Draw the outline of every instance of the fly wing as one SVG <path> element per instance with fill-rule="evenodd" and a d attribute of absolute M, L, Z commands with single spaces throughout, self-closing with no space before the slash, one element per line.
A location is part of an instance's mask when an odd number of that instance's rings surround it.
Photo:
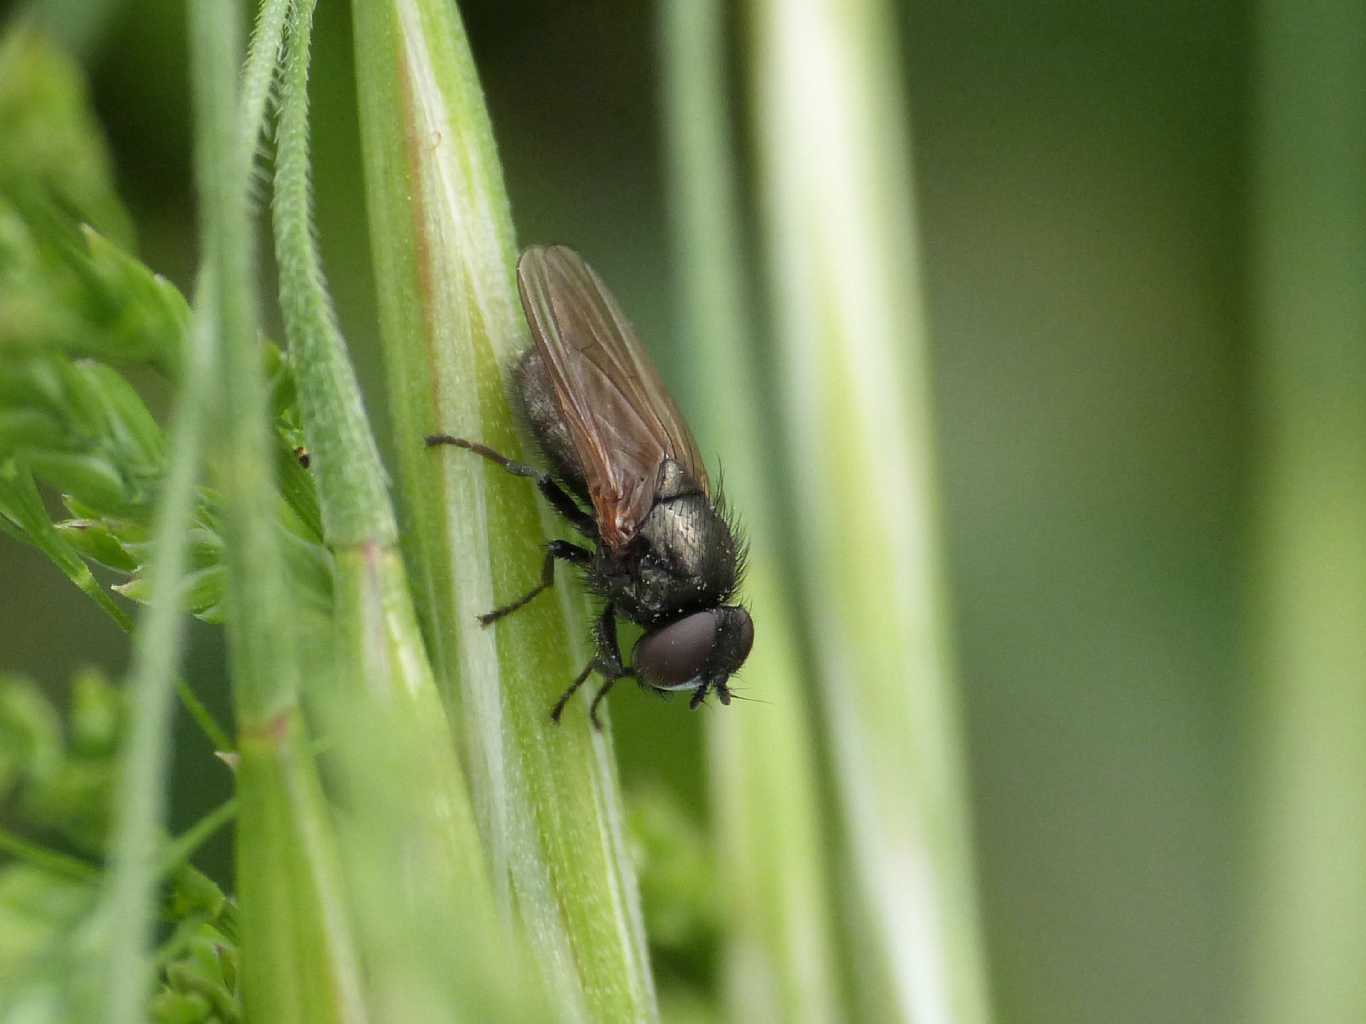
<path fill-rule="evenodd" d="M 601 279 L 576 252 L 564 246 L 527 248 L 517 265 L 521 301 L 581 466 L 603 540 L 614 552 L 629 543 L 652 506 L 661 463 L 673 458 L 705 493 L 710 486 L 695 440 L 624 313 Z"/>

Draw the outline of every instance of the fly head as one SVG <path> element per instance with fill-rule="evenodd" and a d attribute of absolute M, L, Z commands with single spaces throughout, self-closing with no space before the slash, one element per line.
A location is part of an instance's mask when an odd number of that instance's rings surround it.
<path fill-rule="evenodd" d="M 726 684 L 729 676 L 738 670 L 750 653 L 754 637 L 753 623 L 746 609 L 738 606 L 723 606 L 693 613 L 646 633 L 637 641 L 633 653 L 634 673 L 643 684 L 662 692 L 693 690 L 691 706 L 696 708 L 713 688 L 724 705 L 730 703 L 730 692 Z"/>

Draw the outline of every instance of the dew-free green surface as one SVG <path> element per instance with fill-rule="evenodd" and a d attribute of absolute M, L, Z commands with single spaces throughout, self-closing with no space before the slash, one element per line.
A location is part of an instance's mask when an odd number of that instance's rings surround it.
<path fill-rule="evenodd" d="M 1241 748 L 1253 690 L 1240 651 L 1250 489 L 1250 298 L 1246 290 L 1250 94 L 1263 77 L 1253 59 L 1252 11 L 1243 4 L 994 2 L 967 6 L 909 3 L 897 15 L 913 112 L 952 596 L 963 681 L 974 819 L 993 992 L 1002 1021 L 1242 1020 L 1246 923 L 1235 887 L 1257 753 Z M 693 351 L 673 308 L 651 11 L 620 6 L 488 2 L 462 4 L 490 106 L 521 240 L 571 242 L 610 281 L 670 380 L 681 378 Z M 188 290 L 193 263 L 182 5 L 176 0 L 129 4 L 91 53 L 92 97 L 112 139 L 118 183 L 135 214 L 141 255 Z M 350 70 L 351 34 L 346 5 L 321 5 L 314 82 L 319 219 L 325 263 L 376 422 L 388 424 L 377 357 Z M 122 637 L 43 560 L 0 537 L 0 646 L 7 668 L 22 668 L 56 690 L 82 660 L 122 667 Z M 625 688 L 611 702 L 623 779 L 664 782 L 699 820 L 705 816 L 700 714 L 763 714 L 763 704 L 690 713 Z M 176 809 L 184 823 L 221 796 L 225 772 L 189 729 L 178 741 Z M 206 699 L 223 708 L 217 633 L 196 627 L 189 668 Z M 778 369 L 766 354 L 754 401 L 762 424 L 776 423 Z M 744 286 L 765 310 L 750 232 Z M 759 198 L 742 149 L 741 197 L 748 212 Z M 697 418 L 722 418 L 704 394 L 684 401 Z M 385 436 L 386 463 L 394 473 L 399 440 Z M 779 526 L 784 559 L 802 559 Z"/>

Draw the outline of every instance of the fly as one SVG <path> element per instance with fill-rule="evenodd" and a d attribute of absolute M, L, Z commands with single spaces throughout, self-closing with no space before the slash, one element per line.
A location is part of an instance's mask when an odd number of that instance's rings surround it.
<path fill-rule="evenodd" d="M 558 245 L 526 249 L 517 265 L 518 287 L 534 343 L 516 364 L 512 376 L 514 393 L 549 468 L 548 472 L 515 462 L 479 442 L 441 434 L 426 437 L 427 446 L 453 445 L 472 451 L 514 474 L 534 480 L 546 500 L 588 543 L 549 542 L 539 583 L 521 597 L 478 618 L 485 627 L 519 609 L 552 585 L 557 560 L 575 566 L 604 607 L 593 628 L 594 656 L 555 703 L 550 715 L 557 724 L 568 701 L 595 670 L 604 680 L 590 706 L 590 719 L 600 729 L 597 708 L 618 680 L 627 677 L 656 692 L 691 691 L 690 707 L 697 708 L 713 690 L 724 705 L 731 702 L 727 679 L 743 664 L 753 644 L 754 629 L 748 610 L 733 602 L 743 573 L 746 546 L 711 486 L 694 438 L 617 301 L 591 267 L 573 249 Z M 620 654 L 616 624 L 618 615 L 645 628 L 627 666 Z"/>

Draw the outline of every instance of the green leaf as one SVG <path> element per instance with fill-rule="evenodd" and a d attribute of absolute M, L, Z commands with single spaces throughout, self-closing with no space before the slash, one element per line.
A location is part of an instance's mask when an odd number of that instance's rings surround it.
<path fill-rule="evenodd" d="M 735 1020 L 821 1021 L 855 1016 L 841 984 L 834 916 L 839 896 L 831 887 L 829 810 L 822 805 L 816 726 L 811 717 L 811 677 L 791 597 L 796 584 L 776 545 L 785 528 L 771 489 L 774 431 L 755 398 L 761 393 L 751 316 L 741 291 L 745 278 L 735 162 L 727 136 L 725 29 L 723 5 L 712 0 L 669 0 L 661 6 L 665 67 L 665 92 L 679 294 L 678 311 L 688 342 L 686 403 L 705 414 L 693 419 L 703 451 L 716 451 L 724 461 L 727 498 L 750 530 L 749 566 L 743 598 L 752 603 L 757 641 L 741 673 L 746 690 L 767 703 L 759 708 L 739 706 L 707 719 L 709 770 L 718 868 L 715 881 L 724 918 L 719 958 L 728 1015 Z"/>
<path fill-rule="evenodd" d="M 88 227 L 80 228 L 70 214 L 47 198 L 41 181 L 31 183 L 30 195 L 7 203 L 0 192 L 0 338 L 8 349 L 92 357 L 125 365 L 150 365 L 173 379 L 181 372 L 189 320 L 188 306 L 177 289 L 108 239 Z"/>
<path fill-rule="evenodd" d="M 181 579 L 178 591 L 178 607 L 208 621 L 222 622 L 222 607 L 226 593 L 226 569 L 219 564 L 187 573 Z M 150 604 L 156 592 L 154 583 L 149 577 L 139 574 L 120 584 L 110 588 L 122 596 L 141 604 Z"/>
<path fill-rule="evenodd" d="M 104 142 L 102 129 L 93 115 L 82 76 L 76 63 L 40 34 L 20 28 L 10 30 L 0 42 L 0 136 L 6 143 L 0 150 L 0 192 L 31 192 L 37 182 L 64 207 L 112 237 L 129 244 L 134 236 L 131 221 L 115 194 L 110 160 Z"/>
<path fill-rule="evenodd" d="M 84 227 L 84 234 L 88 249 L 88 275 L 93 290 L 103 299 L 97 345 L 85 353 L 121 362 L 155 366 L 171 379 L 179 378 L 184 359 L 184 350 L 189 328 L 190 312 L 184 297 L 174 285 L 90 227 Z"/>
<path fill-rule="evenodd" d="M 172 877 L 169 910 L 172 918 L 178 920 L 201 918 L 206 921 L 214 921 L 223 913 L 228 904 L 227 898 L 218 884 L 198 870 L 184 865 Z"/>
<path fill-rule="evenodd" d="M 57 534 L 84 558 L 114 570 L 130 574 L 137 568 L 138 560 L 103 520 L 87 519 L 69 519 L 53 524 Z"/>
<path fill-rule="evenodd" d="M 59 419 L 43 410 L 32 408 L 0 409 L 0 450 L 47 449 L 58 447 L 64 440 L 63 426 Z"/>
<path fill-rule="evenodd" d="M 29 470 L 0 462 L 0 516 L 12 524 L 18 534 L 41 551 L 80 589 L 90 597 L 125 630 L 131 628 L 131 621 L 95 578 L 74 547 L 64 539 L 51 524 Z"/>
<path fill-rule="evenodd" d="M 0 676 L 0 799 L 6 798 L 16 786 L 29 780 L 50 778 L 58 769 L 64 756 L 61 720 L 55 710 L 36 685 L 27 679 L 11 676 Z"/>
<path fill-rule="evenodd" d="M 126 507 L 130 496 L 124 477 L 118 466 L 102 455 L 47 450 L 25 453 L 25 458 L 35 475 L 57 488 L 80 496 L 81 500 L 96 508 L 118 510 Z"/>
<path fill-rule="evenodd" d="M 1361 627 L 1366 618 L 1366 308 L 1366 51 L 1366 6 L 1351 0 L 1308 5 L 1274 0 L 1254 8 L 1252 172 L 1246 207 L 1250 215 L 1249 308 L 1242 314 L 1256 343 L 1253 350 L 1254 443 L 1248 509 L 1252 518 L 1249 616 L 1241 630 L 1252 726 L 1242 760 L 1253 776 L 1245 812 L 1252 827 L 1250 869 L 1243 879 L 1246 998 L 1239 1006 L 1241 1019 L 1261 1024 L 1290 1020 L 1345 1021 L 1366 1019 L 1366 991 L 1361 972 L 1366 942 L 1366 828 L 1359 806 L 1366 769 L 1366 656 Z"/>
<path fill-rule="evenodd" d="M 795 535 L 806 607 L 820 611 L 802 625 L 813 637 L 813 694 L 839 817 L 838 874 L 846 926 L 841 944 L 857 974 L 854 1015 L 879 1020 L 943 1019 L 974 1024 L 991 1016 L 978 913 L 954 663 L 944 586 L 926 332 L 923 325 L 903 63 L 891 6 L 882 0 L 858 0 L 840 5 L 754 0 L 753 84 L 770 269 L 787 433 Z"/>
<path fill-rule="evenodd" d="M 123 696 L 99 671 L 87 669 L 77 673 L 74 680 L 71 699 L 69 743 L 73 754 L 83 757 L 108 760 L 112 757 L 122 730 Z"/>
<path fill-rule="evenodd" d="M 0 868 L 0 978 L 16 979 L 40 969 L 38 960 L 89 911 L 96 891 L 92 879 L 79 880 L 57 874 L 33 865 L 12 863 Z"/>
<path fill-rule="evenodd" d="M 507 372 L 528 338 L 514 286 L 515 245 L 504 185 L 474 63 L 455 6 L 445 0 L 382 0 L 352 6 L 369 217 L 401 488 L 401 512 L 418 607 L 443 693 L 471 743 L 468 759 L 481 832 L 496 884 L 509 881 L 536 966 L 544 971 L 562 1015 L 577 1019 L 648 1020 L 658 1015 L 633 870 L 626 853 L 621 802 L 610 734 L 593 732 L 583 702 L 573 706 L 558 728 L 549 722 L 549 708 L 587 660 L 584 597 L 565 584 L 489 630 L 475 619 L 538 578 L 546 541 L 557 528 L 530 485 L 458 449 L 426 449 L 422 437 L 439 431 L 476 439 L 519 459 L 524 450 L 506 394 Z"/>
<path fill-rule="evenodd" d="M 210 1024 L 213 1007 L 210 1001 L 204 996 L 198 993 L 185 993 L 167 990 L 154 995 L 149 1005 L 149 1017 L 157 1024 Z"/>

